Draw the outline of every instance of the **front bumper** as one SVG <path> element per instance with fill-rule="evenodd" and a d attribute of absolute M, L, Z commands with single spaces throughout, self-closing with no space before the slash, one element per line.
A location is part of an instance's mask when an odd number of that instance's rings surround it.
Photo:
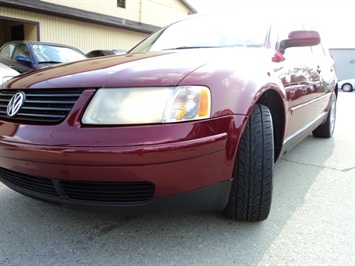
<path fill-rule="evenodd" d="M 13 130 L 14 134 L 2 135 L 0 139 L 0 181 L 14 190 L 25 195 L 76 209 L 107 211 L 115 210 L 120 213 L 139 213 L 163 211 L 222 210 L 226 204 L 228 199 L 235 158 L 235 152 L 240 129 L 245 121 L 243 116 L 228 116 L 210 121 L 200 121 L 192 126 L 188 124 L 172 125 L 175 139 L 163 143 L 141 144 L 146 141 L 144 131 L 148 128 L 141 128 L 140 145 L 120 146 L 114 144 L 110 146 L 96 145 L 86 146 L 82 145 L 78 146 L 62 145 L 49 145 L 50 136 L 56 134 L 56 140 L 60 139 L 56 129 L 51 133 L 35 126 L 27 126 Z M 150 191 L 144 197 L 136 199 L 135 192 L 130 192 L 120 186 L 121 184 L 128 185 L 148 185 Z M 0 132 L 9 132 L 9 128 L 13 129 L 14 125 L 7 122 L 0 122 Z M 38 134 L 42 134 L 40 139 L 46 144 L 31 143 L 31 139 L 39 139 Z M 68 193 L 68 186 L 75 189 L 74 194 Z M 100 137 L 105 138 L 104 131 L 109 129 L 101 130 Z M 134 197 L 119 197 L 131 193 Z M 74 138 L 76 132 L 72 131 L 70 137 Z M 211 130 L 218 124 L 218 129 Z M 192 129 L 188 133 L 187 128 Z"/>
<path fill-rule="evenodd" d="M 67 187 L 68 182 L 63 182 L 59 180 L 45 179 L 45 189 L 38 187 L 43 185 L 44 178 L 41 180 L 37 178 L 28 176 L 31 180 L 31 184 L 38 183 L 32 186 L 23 187 L 24 179 L 18 178 L 16 180 L 10 179 L 8 170 L 0 169 L 0 180 L 10 188 L 24 195 L 44 201 L 57 204 L 67 208 L 78 210 L 91 211 L 109 213 L 119 213 L 123 215 L 132 214 L 136 214 L 178 212 L 201 211 L 207 210 L 220 211 L 224 209 L 228 201 L 229 193 L 231 186 L 231 181 L 224 181 L 196 190 L 172 195 L 153 197 L 149 197 L 150 191 L 149 184 L 144 196 L 142 193 L 138 198 L 136 192 L 128 201 L 129 195 L 125 192 L 123 197 L 127 200 L 123 200 L 122 195 L 116 196 L 121 200 L 113 201 L 97 201 L 92 198 L 98 195 L 93 195 L 91 190 L 80 194 L 81 199 L 77 197 L 78 193 L 68 192 Z M 91 193 L 90 200 L 86 199 L 82 199 L 84 194 L 87 195 Z M 115 190 L 111 189 L 110 194 Z M 79 183 L 74 182 L 76 186 Z"/>

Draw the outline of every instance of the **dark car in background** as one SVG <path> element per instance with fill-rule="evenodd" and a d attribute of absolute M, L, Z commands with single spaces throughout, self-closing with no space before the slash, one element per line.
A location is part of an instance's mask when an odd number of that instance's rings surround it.
<path fill-rule="evenodd" d="M 34 69 L 38 69 L 56 64 L 80 60 L 86 59 L 86 55 L 78 49 L 70 46 L 60 44 L 48 43 L 44 42 L 26 41 L 14 41 L 4 44 L 0 49 L 0 62 L 12 68 L 21 73 L 29 71 Z"/>
<path fill-rule="evenodd" d="M 332 60 L 321 43 L 319 33 L 287 15 L 287 19 L 260 9 L 260 14 L 253 9 L 239 9 L 237 14 L 222 14 L 194 16 L 173 24 L 149 36 L 125 55 L 101 57 L 43 69 L 11 79 L 0 91 L 0 180 L 9 187 L 25 195 L 76 209 L 114 212 L 124 214 L 169 211 L 199 211 L 203 210 L 224 211 L 230 218 L 246 221 L 258 221 L 268 218 L 271 205 L 274 162 L 309 134 L 322 138 L 330 138 L 334 131 L 336 115 L 337 83 Z"/>
<path fill-rule="evenodd" d="M 128 51 L 116 49 L 112 50 L 105 50 L 99 49 L 101 50 L 93 50 L 87 53 L 86 56 L 89 58 L 104 56 L 115 55 L 125 54 Z"/>

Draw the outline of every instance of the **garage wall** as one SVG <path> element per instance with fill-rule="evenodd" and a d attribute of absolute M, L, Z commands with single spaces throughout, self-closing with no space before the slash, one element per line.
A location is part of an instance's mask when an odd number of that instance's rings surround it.
<path fill-rule="evenodd" d="M 349 79 L 354 79 L 355 77 L 355 48 L 348 48 L 350 49 L 342 48 L 332 48 L 334 49 L 330 49 L 332 55 L 335 63 L 336 72 L 337 74 L 338 80 Z"/>
<path fill-rule="evenodd" d="M 25 20 L 39 23 L 39 35 L 40 41 L 60 43 L 77 47 L 85 53 L 95 49 L 119 49 L 128 50 L 148 35 L 144 33 L 130 31 L 112 27 L 105 26 L 58 17 L 9 8 L 3 7 L 0 10 L 0 17 L 7 17 L 13 19 Z"/>
<path fill-rule="evenodd" d="M 165 26 L 174 22 L 182 19 L 189 15 L 189 11 L 180 1 L 174 0 L 144 0 L 142 3 L 142 20 L 144 23 L 156 25 L 161 26 Z M 128 0 L 125 2 L 129 2 Z"/>
<path fill-rule="evenodd" d="M 73 1 L 63 0 L 42 0 L 42 1 L 80 9 L 126 19 L 162 27 L 187 16 L 189 14 L 190 10 L 178 0 L 126 0 L 126 8 L 117 7 L 117 0 L 100 0 L 99 2 L 96 0 L 87 0 L 83 1 L 77 0 Z"/>

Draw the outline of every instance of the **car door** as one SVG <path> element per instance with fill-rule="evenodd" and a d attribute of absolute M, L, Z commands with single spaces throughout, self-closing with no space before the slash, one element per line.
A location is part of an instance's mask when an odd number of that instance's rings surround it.
<path fill-rule="evenodd" d="M 16 45 L 15 43 L 6 43 L 2 48 L 0 52 L 0 62 L 12 68 L 14 68 L 12 57 L 12 55 L 15 49 Z"/>
<path fill-rule="evenodd" d="M 327 56 L 323 48 L 322 44 L 306 47 L 297 47 L 286 49 L 285 55 L 289 71 L 288 81 L 284 83 L 286 91 L 288 103 L 289 122 L 287 134 L 292 137 L 300 133 L 309 126 L 310 128 L 313 123 L 319 119 L 322 114 L 327 110 L 330 99 L 330 94 L 335 86 L 336 80 L 332 62 L 332 59 Z"/>
<path fill-rule="evenodd" d="M 297 143 L 297 136 L 301 136 L 302 132 L 315 121 L 320 114 L 323 104 L 317 104 L 317 101 L 322 99 L 324 95 L 324 87 L 322 83 L 320 72 L 320 66 L 314 54 L 311 46 L 301 46 L 294 45 L 294 47 L 289 47 L 282 52 L 282 60 L 277 63 L 278 75 L 282 83 L 286 93 L 287 115 L 287 122 L 285 134 L 285 142 L 294 138 Z M 282 41 L 290 39 L 291 35 L 301 31 L 305 31 L 303 25 L 298 20 L 289 20 L 287 21 L 282 21 L 276 26 L 277 36 L 276 47 L 280 47 Z"/>
<path fill-rule="evenodd" d="M 286 94 L 288 106 L 288 123 L 286 135 L 290 137 L 299 133 L 316 118 L 316 113 L 312 111 L 313 105 L 313 100 L 321 90 L 321 84 L 317 67 L 312 60 L 312 52 L 310 47 L 293 47 L 286 50 L 284 57 L 286 58 L 285 67 L 286 72 L 283 79 L 282 79 Z"/>
<path fill-rule="evenodd" d="M 317 65 L 317 72 L 319 76 L 320 83 L 320 87 L 318 91 L 314 95 L 313 100 L 315 104 L 313 106 L 313 110 L 312 110 L 315 114 L 319 114 L 325 111 L 328 107 L 330 99 L 330 94 L 334 89 L 336 85 L 337 81 L 336 75 L 334 67 L 334 61 L 330 54 L 329 50 L 325 49 L 322 43 L 311 47 L 314 64 Z"/>

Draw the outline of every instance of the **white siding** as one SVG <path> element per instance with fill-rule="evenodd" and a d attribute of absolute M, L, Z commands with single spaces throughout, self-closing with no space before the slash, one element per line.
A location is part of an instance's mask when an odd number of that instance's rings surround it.
<path fill-rule="evenodd" d="M 338 79 L 339 80 L 347 79 L 351 79 L 355 78 L 355 48 L 351 49 L 347 49 L 343 48 L 345 49 L 330 49 L 332 55 L 335 62 L 336 71 Z"/>
<path fill-rule="evenodd" d="M 188 9 L 179 1 L 175 0 L 142 0 L 142 20 L 144 23 L 156 25 L 161 26 L 165 26 L 171 23 L 181 19 L 185 18 L 189 13 Z"/>
<path fill-rule="evenodd" d="M 162 27 L 167 25 L 188 15 L 190 10 L 178 0 L 126 0 L 126 8 L 117 7 L 117 0 L 74 0 L 42 0 L 42 1 L 80 9 L 126 19 L 138 22 Z"/>
<path fill-rule="evenodd" d="M 86 53 L 95 49 L 120 49 L 127 50 L 147 36 L 147 34 L 125 30 L 117 28 L 105 26 L 58 17 L 20 10 L 2 7 L 0 10 L 0 16 L 14 19 L 25 20 L 35 22 L 39 22 L 40 41 L 60 43 L 74 46 Z"/>

